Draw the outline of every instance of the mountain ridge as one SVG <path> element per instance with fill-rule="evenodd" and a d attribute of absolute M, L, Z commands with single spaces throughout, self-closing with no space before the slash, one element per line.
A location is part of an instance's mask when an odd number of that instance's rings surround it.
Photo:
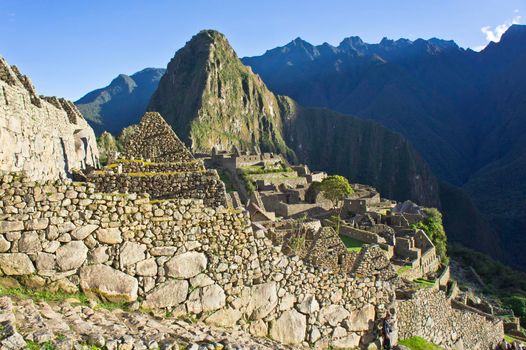
<path fill-rule="evenodd" d="M 524 269 L 526 265 L 526 258 L 520 258 L 517 242 L 526 245 L 526 236 L 521 228 L 526 226 L 526 209 L 517 194 L 521 192 L 521 177 L 526 175 L 526 160 L 521 156 L 526 150 L 526 143 L 521 136 L 526 132 L 526 124 L 523 117 L 526 107 L 524 102 L 526 71 L 522 64 L 526 58 L 526 25 L 512 25 L 498 43 L 491 43 L 481 52 L 461 48 L 452 42 L 437 39 L 408 41 L 383 39 L 379 44 L 365 44 L 356 38 L 341 42 L 353 44 L 342 47 L 348 51 L 325 51 L 326 55 L 297 57 L 278 50 L 260 56 L 243 58 L 243 62 L 251 66 L 276 93 L 289 95 L 302 104 L 329 108 L 363 118 L 376 121 L 390 129 L 399 132 L 413 144 L 439 178 L 454 185 L 463 187 L 481 210 L 483 214 L 499 231 L 504 251 L 513 251 L 518 258 L 508 258 L 507 262 Z M 509 177 L 506 169 L 512 169 L 521 176 Z M 515 208 L 512 214 L 503 214 L 503 208 Z M 498 182 L 504 178 L 510 179 L 506 184 Z M 517 224 L 509 225 L 510 220 Z"/>
<path fill-rule="evenodd" d="M 159 80 L 165 69 L 159 68 L 146 68 L 131 75 L 120 74 L 110 82 L 108 86 L 90 92 L 75 102 L 76 106 L 90 123 L 97 135 L 100 135 L 104 130 L 116 134 L 124 127 L 138 122 L 140 117 L 144 112 L 151 95 L 156 88 Z"/>

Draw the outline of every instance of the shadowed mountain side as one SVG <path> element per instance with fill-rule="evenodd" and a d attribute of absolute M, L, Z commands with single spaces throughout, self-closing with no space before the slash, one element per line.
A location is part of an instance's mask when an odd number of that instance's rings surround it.
<path fill-rule="evenodd" d="M 122 74 L 113 80 L 107 87 L 90 92 L 75 103 L 83 115 L 88 121 L 93 128 L 96 134 L 100 135 L 103 131 L 107 131 L 113 134 L 117 134 L 125 127 L 139 122 L 139 119 L 144 113 L 146 106 L 157 86 L 159 81 L 165 70 L 156 68 L 147 68 L 130 76 Z"/>

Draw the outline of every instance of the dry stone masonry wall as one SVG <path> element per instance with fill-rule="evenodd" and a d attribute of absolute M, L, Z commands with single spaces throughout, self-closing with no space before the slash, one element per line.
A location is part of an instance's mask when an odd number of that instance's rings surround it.
<path fill-rule="evenodd" d="M 443 292 L 425 288 L 417 291 L 409 300 L 400 301 L 397 303 L 398 335 L 401 340 L 415 336 L 422 337 L 446 349 L 495 349 L 504 337 L 503 325 L 502 321 L 496 318 L 489 319 L 475 313 L 453 309 L 451 305 Z"/>
<path fill-rule="evenodd" d="M 31 179 L 44 180 L 69 176 L 72 169 L 79 169 L 98 165 L 98 153 L 95 136 L 92 130 L 72 103 L 63 99 L 52 97 L 39 97 L 36 92 L 28 77 L 22 75 L 16 67 L 8 65 L 4 59 L 0 56 L 0 171 L 24 171 Z"/>
<path fill-rule="evenodd" d="M 123 157 L 127 159 L 145 159 L 157 162 L 179 162 L 190 161 L 194 159 L 191 153 L 179 139 L 171 127 L 167 124 L 159 113 L 155 112 L 146 112 L 132 137 L 129 138 L 124 146 L 124 152 Z"/>
<path fill-rule="evenodd" d="M 98 192 L 110 193 L 115 192 L 124 193 L 128 192 L 133 193 L 148 193 L 152 199 L 195 198 L 193 199 L 202 199 L 207 206 L 226 206 L 226 194 L 224 185 L 220 180 L 216 170 L 207 170 L 205 171 L 189 172 L 177 173 L 179 172 L 153 173 L 125 173 L 101 172 L 94 172 L 89 175 L 89 181 L 94 183 Z"/>
<path fill-rule="evenodd" d="M 110 301 L 141 302 L 143 307 L 165 309 L 175 314 L 194 313 L 214 326 L 231 327 L 237 324 L 253 334 L 272 338 L 286 344 L 312 343 L 319 346 L 352 347 L 373 342 L 378 339 L 375 325 L 388 305 L 393 302 L 394 294 L 391 284 L 375 276 L 355 277 L 318 268 L 304 263 L 297 257 L 286 256 L 261 232 L 252 230 L 247 212 L 218 207 L 208 207 L 198 200 L 176 200 L 151 202 L 149 197 L 132 194 L 98 194 L 93 184 L 58 181 L 39 184 L 27 178 L 5 175 L 0 183 L 0 271 L 6 277 L 15 278 L 31 287 L 50 287 L 70 292 L 80 289 L 86 293 Z"/>

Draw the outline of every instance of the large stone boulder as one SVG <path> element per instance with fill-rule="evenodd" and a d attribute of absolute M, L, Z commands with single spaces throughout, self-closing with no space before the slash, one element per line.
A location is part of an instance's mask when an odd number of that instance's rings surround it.
<path fill-rule="evenodd" d="M 125 267 L 132 264 L 136 263 L 145 259 L 145 253 L 146 247 L 138 243 L 132 242 L 125 242 L 122 246 L 120 252 L 120 263 L 121 267 Z"/>
<path fill-rule="evenodd" d="M 353 349 L 358 347 L 360 343 L 361 337 L 354 333 L 349 333 L 342 327 L 336 327 L 332 335 L 332 339 L 331 344 L 333 348 L 338 349 Z"/>
<path fill-rule="evenodd" d="M 217 311 L 210 316 L 205 320 L 206 323 L 214 326 L 226 328 L 230 328 L 234 326 L 241 317 L 241 312 L 235 309 L 230 308 L 226 308 Z"/>
<path fill-rule="evenodd" d="M 278 301 L 277 290 L 277 286 L 275 282 L 267 283 L 256 285 L 251 288 L 250 293 L 249 300 L 246 312 L 251 320 L 256 320 L 261 319 L 267 316 L 277 305 Z"/>
<path fill-rule="evenodd" d="M 352 331 L 366 331 L 372 329 L 374 324 L 375 314 L 375 308 L 372 304 L 368 304 L 358 310 L 353 310 L 350 317 L 347 322 L 348 326 L 347 328 Z"/>
<path fill-rule="evenodd" d="M 42 246 L 41 242 L 37 233 L 33 231 L 34 232 L 25 232 L 22 234 L 20 239 L 18 243 L 19 251 L 19 252 L 28 253 L 36 253 L 42 251 Z"/>
<path fill-rule="evenodd" d="M 94 296 L 112 302 L 131 302 L 137 300 L 138 285 L 138 281 L 134 278 L 120 271 L 114 269 L 106 265 L 100 264 L 82 267 L 80 271 L 80 285 L 84 293 L 85 293 L 89 296 Z"/>
<path fill-rule="evenodd" d="M 323 324 L 329 323 L 330 325 L 334 327 L 340 324 L 342 321 L 350 316 L 350 314 L 343 306 L 339 305 L 331 305 L 324 307 L 320 310 L 318 315 L 320 323 Z"/>
<path fill-rule="evenodd" d="M 72 241 L 58 248 L 56 252 L 56 262 L 59 267 L 62 271 L 65 271 L 79 268 L 83 264 L 87 257 L 88 249 L 85 244 L 81 241 Z"/>
<path fill-rule="evenodd" d="M 105 244 L 118 244 L 122 242 L 123 241 L 121 232 L 118 228 L 114 228 L 102 229 L 103 228 L 96 230 L 96 236 L 98 241 Z"/>
<path fill-rule="evenodd" d="M 71 232 L 71 236 L 78 240 L 82 240 L 84 239 L 96 230 L 98 227 L 97 225 L 89 224 L 88 225 L 82 226 L 75 229 Z"/>
<path fill-rule="evenodd" d="M 304 297 L 304 298 L 301 303 L 297 306 L 298 311 L 307 315 L 313 314 L 314 312 L 319 311 L 319 304 L 316 299 L 314 295 L 309 294 Z"/>
<path fill-rule="evenodd" d="M 276 320 L 271 324 L 270 335 L 271 338 L 284 344 L 288 344 L 292 345 L 301 343 L 305 339 L 306 333 L 306 316 L 293 309 L 292 310 L 286 311 Z"/>
<path fill-rule="evenodd" d="M 0 270 L 6 275 L 27 275 L 31 274 L 35 272 L 35 268 L 32 262 L 29 257 L 25 254 L 21 253 L 2 253 L 0 256 Z"/>
<path fill-rule="evenodd" d="M 226 297 L 223 289 L 219 285 L 215 284 L 201 288 L 201 299 L 202 311 L 205 312 L 217 310 L 225 306 L 226 302 Z"/>
<path fill-rule="evenodd" d="M 206 256 L 202 253 L 192 251 L 181 254 L 175 256 L 166 263 L 166 274 L 171 277 L 182 279 L 186 279 L 191 278 L 197 275 L 205 270 L 207 265 L 207 260 Z"/>
<path fill-rule="evenodd" d="M 146 299 L 142 305 L 146 308 L 160 308 L 171 307 L 176 306 L 182 303 L 186 300 L 188 293 L 188 282 L 185 280 L 169 280 L 163 284 L 158 287 L 146 297 Z"/>

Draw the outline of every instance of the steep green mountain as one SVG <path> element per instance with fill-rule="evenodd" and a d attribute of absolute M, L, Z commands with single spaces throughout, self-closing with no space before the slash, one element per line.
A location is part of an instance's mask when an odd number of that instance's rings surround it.
<path fill-rule="evenodd" d="M 164 73 L 166 69 L 152 68 L 147 68 L 129 76 L 122 73 L 116 78 L 106 87 L 92 91 L 75 102 L 78 108 L 91 125 L 97 135 L 100 135 L 103 131 L 107 131 L 113 134 L 117 134 L 125 127 L 139 122 L 139 118 L 144 114 L 147 104 L 156 88 L 161 77 Z"/>
<path fill-rule="evenodd" d="M 457 222 L 472 222 L 454 207 L 459 206 L 474 214 L 473 210 L 467 210 L 472 201 L 480 211 L 479 218 L 486 220 L 497 230 L 500 237 L 493 242 L 496 251 L 507 252 L 505 262 L 526 270 L 526 258 L 521 248 L 526 242 L 526 205 L 524 200 L 526 167 L 526 98 L 526 69 L 524 64 L 526 57 L 526 26 L 513 25 L 503 36 L 499 43 L 492 43 L 480 53 L 458 47 L 454 42 L 435 39 L 410 41 L 405 39 L 395 41 L 386 39 L 377 44 L 368 44 L 355 37 L 345 39 L 336 47 L 326 44 L 314 46 L 298 38 L 285 46 L 268 51 L 262 56 L 242 59 L 262 78 L 272 91 L 290 96 L 303 105 L 325 107 L 373 120 L 400 133 L 412 143 L 440 179 L 463 189 L 463 193 L 446 184 L 441 188 L 442 202 Z M 471 246 L 479 244 L 481 237 L 464 232 L 465 239 L 472 241 Z"/>
<path fill-rule="evenodd" d="M 229 150 L 234 146 L 244 149 L 249 149 L 257 145 L 264 151 L 278 152 L 292 156 L 282 137 L 282 120 L 278 99 L 267 88 L 258 76 L 254 75 L 250 69 L 242 64 L 224 36 L 216 31 L 202 31 L 177 52 L 168 65 L 167 70 L 149 104 L 148 110 L 160 112 L 182 139 L 189 144 L 194 152 L 209 151 L 214 147 L 220 150 Z"/>
<path fill-rule="evenodd" d="M 403 138 L 377 124 L 323 109 L 299 107 L 291 98 L 274 95 L 251 69 L 242 64 L 224 36 L 216 31 L 202 31 L 191 39 L 172 59 L 147 109 L 160 112 L 184 141 L 188 143 L 194 152 L 209 151 L 214 147 L 221 149 L 230 149 L 233 145 L 247 150 L 257 146 L 264 151 L 276 151 L 285 154 L 291 159 L 296 158 L 314 168 L 344 175 L 352 180 L 371 184 L 379 188 L 387 196 L 398 199 L 411 199 L 427 205 L 438 206 L 438 186 L 427 166 Z"/>

